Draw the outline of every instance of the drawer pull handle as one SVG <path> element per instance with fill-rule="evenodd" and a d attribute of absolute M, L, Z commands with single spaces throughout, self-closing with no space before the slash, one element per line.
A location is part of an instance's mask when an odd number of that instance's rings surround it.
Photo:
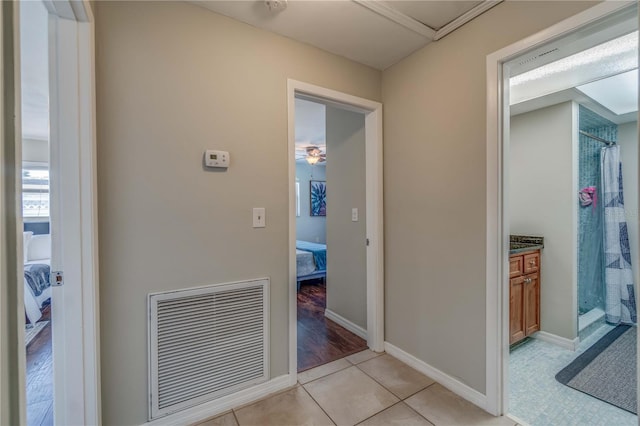
<path fill-rule="evenodd" d="M 530 260 L 529 263 L 530 266 L 534 266 L 535 264 L 535 260 Z"/>
<path fill-rule="evenodd" d="M 532 282 L 532 279 L 530 278 L 526 278 L 528 279 L 524 279 L 524 283 L 527 284 Z"/>

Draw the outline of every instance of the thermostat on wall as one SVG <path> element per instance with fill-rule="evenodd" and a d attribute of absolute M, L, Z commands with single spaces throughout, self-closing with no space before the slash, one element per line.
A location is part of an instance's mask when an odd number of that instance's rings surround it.
<path fill-rule="evenodd" d="M 224 168 L 228 168 L 229 166 L 230 157 L 229 152 L 224 151 L 210 150 L 205 150 L 205 164 L 207 167 Z"/>

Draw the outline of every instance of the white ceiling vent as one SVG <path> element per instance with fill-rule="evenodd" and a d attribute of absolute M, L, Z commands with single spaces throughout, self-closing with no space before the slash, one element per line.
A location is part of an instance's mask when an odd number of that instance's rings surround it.
<path fill-rule="evenodd" d="M 215 285 L 193 289 L 152 294 L 148 296 L 149 325 L 149 420 L 154 419 L 225 395 L 264 381 L 268 378 L 268 299 L 269 279 Z"/>

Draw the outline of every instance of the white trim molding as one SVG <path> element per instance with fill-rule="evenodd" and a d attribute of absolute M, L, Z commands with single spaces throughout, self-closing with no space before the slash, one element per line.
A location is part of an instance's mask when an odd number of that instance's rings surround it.
<path fill-rule="evenodd" d="M 433 40 L 437 41 L 479 16 L 485 12 L 501 3 L 504 0 L 485 0 L 464 14 L 458 17 L 437 31 Z"/>
<path fill-rule="evenodd" d="M 487 400 L 485 395 L 447 374 L 425 362 L 408 353 L 388 342 L 385 342 L 385 351 L 392 356 L 418 371 L 424 374 L 461 397 L 486 411 Z"/>
<path fill-rule="evenodd" d="M 579 337 L 572 339 L 565 338 L 554 334 L 543 331 L 535 332 L 531 337 L 546 342 L 547 342 L 572 351 L 576 351 L 580 340 Z"/>
<path fill-rule="evenodd" d="M 362 338 L 367 340 L 367 330 L 338 314 L 331 310 L 326 308 L 324 313 L 325 317 L 329 319 L 353 333 Z"/>
<path fill-rule="evenodd" d="M 185 426 L 197 423 L 230 410 L 234 408 L 254 402 L 293 386 L 290 375 L 283 375 L 268 381 L 234 393 L 169 415 L 145 423 L 140 426 Z"/>
<path fill-rule="evenodd" d="M 626 8 L 636 2 L 625 2 L 609 1 L 600 3 L 555 25 L 488 55 L 486 61 L 487 94 L 486 163 L 486 252 L 486 389 L 487 411 L 495 415 L 508 413 L 509 305 L 508 267 L 509 225 L 506 214 L 508 201 L 505 197 L 504 184 L 508 178 L 508 170 L 503 163 L 504 159 L 508 154 L 508 126 L 509 122 L 508 87 L 508 71 L 503 74 L 503 65 L 510 60 L 525 53 L 538 46 Z"/>
<path fill-rule="evenodd" d="M 384 348 L 384 239 L 383 216 L 383 144 L 382 121 L 382 103 L 294 80 L 290 78 L 287 83 L 288 117 L 288 160 L 289 217 L 288 221 L 289 255 L 288 259 L 289 271 L 289 374 L 295 384 L 297 375 L 297 314 L 296 245 L 295 140 L 295 97 L 321 102 L 325 104 L 365 114 L 365 135 L 366 213 L 366 229 L 368 244 L 366 248 L 367 264 L 367 328 L 366 337 L 369 348 L 377 352 L 382 352 Z"/>

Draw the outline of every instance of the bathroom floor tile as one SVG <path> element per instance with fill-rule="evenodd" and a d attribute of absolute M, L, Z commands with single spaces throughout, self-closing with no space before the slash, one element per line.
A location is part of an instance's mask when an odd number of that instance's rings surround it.
<path fill-rule="evenodd" d="M 496 425 L 514 426 L 516 423 L 504 417 L 494 417 L 473 404 L 467 401 L 437 383 L 409 398 L 404 402 L 436 426 L 447 425 L 465 426 L 478 425 Z"/>
<path fill-rule="evenodd" d="M 354 425 L 389 407 L 400 400 L 356 367 L 353 366 L 306 384 L 305 388 L 313 398 L 331 418 L 337 425 Z"/>
<path fill-rule="evenodd" d="M 377 353 L 368 349 L 366 350 L 365 350 L 349 356 L 345 358 L 353 364 L 358 364 L 360 363 L 376 357 L 382 355 L 382 353 Z"/>
<path fill-rule="evenodd" d="M 404 403 L 400 402 L 359 424 L 359 426 L 432 426 L 432 424 Z"/>
<path fill-rule="evenodd" d="M 235 411 L 240 426 L 265 425 L 333 425 L 333 423 L 301 386 L 295 386 L 297 387 L 244 407 Z"/>
<path fill-rule="evenodd" d="M 298 381 L 302 384 L 304 384 L 319 378 L 346 368 L 351 366 L 352 364 L 344 358 L 307 370 L 297 375 Z"/>
<path fill-rule="evenodd" d="M 424 375 L 388 354 L 384 354 L 359 364 L 357 367 L 373 378 L 398 397 L 404 399 L 434 383 L 432 379 Z"/>

